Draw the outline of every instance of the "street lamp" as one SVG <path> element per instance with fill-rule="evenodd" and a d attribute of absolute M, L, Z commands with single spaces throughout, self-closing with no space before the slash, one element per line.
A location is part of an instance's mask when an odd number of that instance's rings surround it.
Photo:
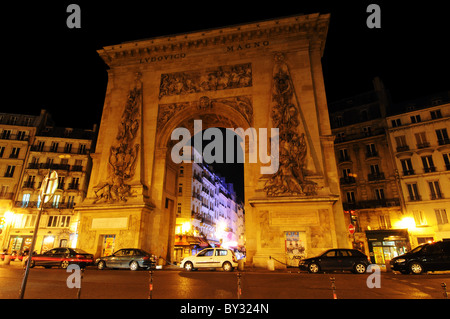
<path fill-rule="evenodd" d="M 32 241 L 30 248 L 30 252 L 26 264 L 26 268 L 20 291 L 19 299 L 23 299 L 26 287 L 30 266 L 35 245 L 41 216 L 43 209 L 44 204 L 50 201 L 52 197 L 58 186 L 58 175 L 56 171 L 49 171 L 42 183 L 40 191 L 41 204 L 35 226 Z"/>

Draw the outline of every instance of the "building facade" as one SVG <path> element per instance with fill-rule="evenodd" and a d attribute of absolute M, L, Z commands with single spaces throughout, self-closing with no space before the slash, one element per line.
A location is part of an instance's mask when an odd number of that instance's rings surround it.
<path fill-rule="evenodd" d="M 374 90 L 330 104 L 330 115 L 333 132 L 336 138 L 335 143 L 336 159 L 340 177 L 341 194 L 347 223 L 355 225 L 355 234 L 351 235 L 354 247 L 366 253 L 372 257 L 373 262 L 383 265 L 389 260 L 409 248 L 403 235 L 399 235 L 393 224 L 402 218 L 402 199 L 393 159 L 392 159 L 386 125 L 386 117 L 390 104 L 389 95 L 379 77 L 373 80 Z M 379 236 L 392 239 L 378 240 Z"/>
<path fill-rule="evenodd" d="M 399 107 L 401 111 L 387 117 L 387 123 L 394 162 L 400 179 L 402 193 L 406 206 L 402 219 L 398 222 L 398 227 L 408 229 L 411 243 L 413 247 L 426 242 L 450 238 L 450 225 L 449 221 L 450 205 L 450 140 L 449 136 L 450 124 L 450 90 L 436 95 L 403 103 Z"/>
<path fill-rule="evenodd" d="M 91 168 L 91 160 L 89 154 L 93 151 L 95 144 L 96 128 L 88 130 L 54 127 L 48 119 L 40 126 L 40 118 L 36 116 L 32 138 L 25 133 L 23 146 L 16 153 L 12 152 L 16 160 L 22 160 L 21 165 L 16 165 L 17 169 L 11 177 L 17 175 L 8 210 L 8 218 L 2 240 L 2 247 L 10 253 L 14 251 L 20 253 L 29 249 L 32 239 L 37 220 L 38 211 L 43 208 L 36 240 L 35 250 L 40 254 L 54 247 L 76 247 L 78 218 L 74 212 L 74 207 L 83 200 L 86 194 Z M 49 171 L 56 171 L 58 175 L 58 188 L 49 202 L 45 204 L 41 202 L 39 194 L 42 182 Z M 43 110 L 41 116 L 47 115 Z M 30 118 L 24 114 L 23 118 Z"/>
<path fill-rule="evenodd" d="M 224 178 L 214 172 L 213 168 L 203 162 L 202 155 L 191 147 L 191 155 L 198 160 L 188 163 L 183 163 L 178 166 L 177 204 L 174 251 L 174 261 L 179 262 L 183 258 L 209 245 L 225 247 L 244 250 L 244 215 L 243 206 L 237 199 L 232 184 L 226 182 Z"/>

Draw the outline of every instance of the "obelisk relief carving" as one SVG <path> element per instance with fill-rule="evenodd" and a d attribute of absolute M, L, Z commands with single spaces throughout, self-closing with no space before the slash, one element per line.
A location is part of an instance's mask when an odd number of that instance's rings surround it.
<path fill-rule="evenodd" d="M 301 195 L 308 196 L 315 195 L 317 190 L 317 184 L 305 178 L 306 172 L 305 164 L 308 153 L 307 139 L 304 132 L 301 132 L 300 116 L 302 116 L 299 104 L 296 97 L 295 90 L 288 66 L 285 61 L 284 54 L 278 53 L 275 57 L 275 64 L 273 74 L 273 78 L 271 119 L 274 127 L 279 128 L 279 170 L 268 179 L 264 186 L 264 190 L 268 196 L 278 196 Z"/>
<path fill-rule="evenodd" d="M 131 187 L 127 182 L 132 179 L 135 173 L 136 163 L 140 149 L 140 144 L 136 143 L 139 127 L 141 115 L 142 93 L 142 83 L 140 79 L 141 74 L 137 72 L 134 86 L 128 93 L 126 104 L 118 128 L 118 132 L 114 142 L 110 149 L 108 160 L 108 177 L 106 181 L 95 187 L 96 203 L 101 202 L 111 203 L 120 201 L 125 203 L 128 197 L 132 196 Z"/>

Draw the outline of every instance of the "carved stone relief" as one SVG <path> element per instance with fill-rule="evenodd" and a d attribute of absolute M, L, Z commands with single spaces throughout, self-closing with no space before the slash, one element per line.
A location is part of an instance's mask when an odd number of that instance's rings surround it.
<path fill-rule="evenodd" d="M 252 87 L 252 72 L 251 63 L 229 66 L 221 66 L 216 68 L 199 71 L 180 72 L 161 75 L 160 90 L 159 97 L 176 95 L 180 95 L 203 92 L 220 90 L 237 88 Z"/>
<path fill-rule="evenodd" d="M 135 142 L 139 128 L 142 97 L 142 84 L 140 80 L 140 73 L 137 73 L 134 88 L 129 91 L 125 108 L 122 114 L 115 141 L 111 147 L 108 160 L 108 180 L 95 187 L 96 202 L 105 202 L 110 203 L 120 201 L 127 201 L 127 198 L 131 196 L 131 186 L 125 182 L 129 180 L 134 176 L 140 145 Z"/>
<path fill-rule="evenodd" d="M 200 116 L 203 111 L 214 110 L 216 105 L 221 104 L 228 106 L 238 111 L 245 119 L 251 125 L 253 121 L 253 115 L 252 96 L 240 96 L 225 98 L 211 99 L 203 95 L 198 101 L 164 104 L 160 104 L 158 113 L 157 126 L 158 130 L 162 128 L 167 122 L 170 119 L 178 112 L 187 108 L 193 108 Z"/>
<path fill-rule="evenodd" d="M 299 106 L 295 96 L 295 90 L 288 66 L 284 60 L 284 55 L 279 53 L 275 57 L 275 64 L 273 74 L 273 84 L 272 99 L 273 103 L 271 115 L 273 126 L 279 128 L 279 170 L 268 179 L 265 184 L 264 190 L 268 196 L 303 195 L 307 196 L 316 194 L 317 184 L 305 178 L 305 163 L 308 147 L 306 140 L 305 133 L 299 133 Z"/>

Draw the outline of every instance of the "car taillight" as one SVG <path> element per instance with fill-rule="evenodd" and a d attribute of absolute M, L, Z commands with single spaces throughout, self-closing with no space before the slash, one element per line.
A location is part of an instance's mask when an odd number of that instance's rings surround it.
<path fill-rule="evenodd" d="M 234 254 L 233 256 L 232 254 L 232 258 L 233 262 L 237 262 L 237 260 Z"/>
<path fill-rule="evenodd" d="M 149 256 L 145 256 L 144 255 L 143 260 L 148 260 L 151 258 Z"/>

